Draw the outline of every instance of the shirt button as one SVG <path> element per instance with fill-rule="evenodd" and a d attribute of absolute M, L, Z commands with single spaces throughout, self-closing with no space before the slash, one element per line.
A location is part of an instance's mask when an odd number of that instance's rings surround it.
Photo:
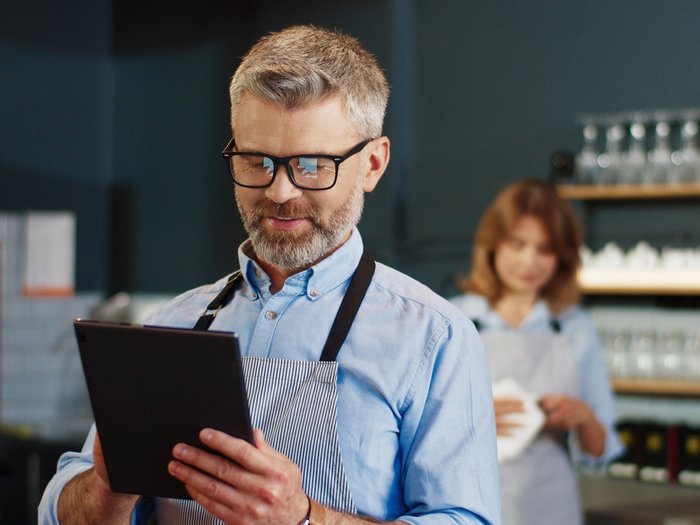
<path fill-rule="evenodd" d="M 309 293 L 310 296 L 315 298 L 316 297 L 319 295 L 318 291 L 314 289 L 311 289 Z"/>
<path fill-rule="evenodd" d="M 255 274 L 258 278 L 261 277 L 261 272 L 259 268 L 255 267 L 254 268 L 254 272 Z"/>
<path fill-rule="evenodd" d="M 277 315 L 277 313 L 271 310 L 268 310 L 265 315 L 265 316 L 267 319 L 272 320 L 276 319 Z"/>

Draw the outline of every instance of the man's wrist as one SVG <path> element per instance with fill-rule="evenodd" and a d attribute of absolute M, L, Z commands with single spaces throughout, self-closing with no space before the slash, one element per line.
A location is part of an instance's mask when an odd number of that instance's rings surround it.
<path fill-rule="evenodd" d="M 325 507 L 319 503 L 318 503 L 307 496 L 309 504 L 307 514 L 304 518 L 299 525 L 324 525 L 325 521 Z"/>

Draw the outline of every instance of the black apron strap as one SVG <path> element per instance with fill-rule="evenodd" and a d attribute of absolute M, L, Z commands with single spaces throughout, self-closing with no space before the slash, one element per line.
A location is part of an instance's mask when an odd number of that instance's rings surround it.
<path fill-rule="evenodd" d="M 549 324 L 553 332 L 557 334 L 561 332 L 561 323 L 555 318 L 550 318 Z M 471 319 L 477 331 L 481 331 L 481 323 L 479 319 Z"/>
<path fill-rule="evenodd" d="M 346 338 L 365 295 L 374 273 L 376 265 L 372 257 L 364 251 L 337 313 L 321 355 L 320 361 L 334 361 Z M 193 329 L 203 331 L 208 330 L 219 311 L 229 303 L 235 294 L 235 285 L 241 278 L 241 271 L 239 270 L 232 274 L 225 286 L 208 306 L 204 313 L 197 321 Z"/>
<path fill-rule="evenodd" d="M 364 251 L 346 292 L 335 318 L 319 361 L 335 361 L 339 351 L 346 338 L 365 295 L 375 270 L 375 263 L 372 257 Z"/>
<path fill-rule="evenodd" d="M 221 308 L 227 305 L 231 300 L 235 292 L 235 285 L 241 278 L 241 271 L 239 269 L 230 276 L 228 281 L 221 291 L 210 303 L 202 316 L 197 321 L 192 330 L 203 331 L 207 331 L 213 322 Z"/>

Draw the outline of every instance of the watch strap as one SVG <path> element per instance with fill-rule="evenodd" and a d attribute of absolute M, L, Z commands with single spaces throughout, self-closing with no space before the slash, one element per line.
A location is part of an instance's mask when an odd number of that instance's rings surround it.
<path fill-rule="evenodd" d="M 306 517 L 302 521 L 299 525 L 325 525 L 325 513 L 326 511 L 324 506 L 307 496 L 309 502 L 309 506 Z"/>

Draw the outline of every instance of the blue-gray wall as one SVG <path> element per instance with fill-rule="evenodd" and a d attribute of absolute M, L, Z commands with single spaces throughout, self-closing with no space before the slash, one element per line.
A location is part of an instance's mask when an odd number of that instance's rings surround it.
<path fill-rule="evenodd" d="M 263 0 L 255 2 L 169 2 L 167 10 L 138 1 L 95 0 L 19 2 L 0 1 L 0 209 L 74 209 L 78 216 L 78 289 L 176 292 L 217 278 L 235 265 L 235 249 L 243 236 L 220 151 L 229 137 L 227 83 L 241 55 L 262 34 L 295 22 L 334 26 L 353 34 L 373 50 L 388 73 L 393 89 L 385 131 L 393 138 L 393 162 L 378 190 L 369 198 L 361 230 L 374 253 L 447 295 L 454 274 L 467 269 L 470 237 L 485 206 L 499 187 L 521 176 L 547 176 L 550 153 L 558 149 L 576 150 L 580 144 L 577 115 L 625 110 L 700 106 L 700 4 L 692 0 L 658 1 L 593 1 L 485 2 L 457 0 L 353 0 L 341 2 Z M 628 244 L 645 236 L 658 243 L 700 244 L 698 203 L 690 201 L 661 206 L 648 203 L 596 210 L 589 220 L 595 243 L 607 236 Z"/>

